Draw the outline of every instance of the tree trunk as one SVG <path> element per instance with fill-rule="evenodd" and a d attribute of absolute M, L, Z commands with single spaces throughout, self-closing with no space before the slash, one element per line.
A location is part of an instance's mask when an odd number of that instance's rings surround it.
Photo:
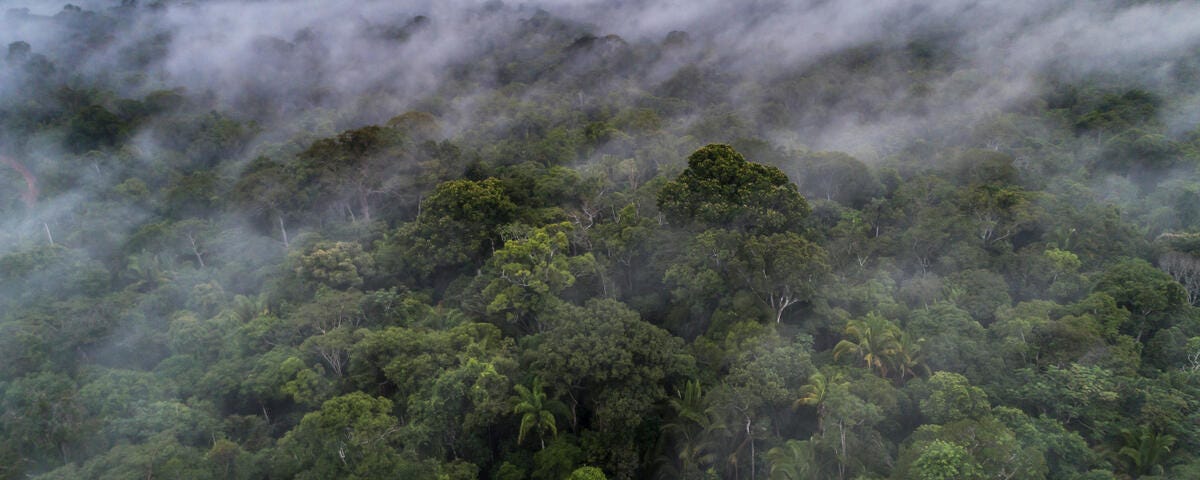
<path fill-rule="evenodd" d="M 750 444 L 751 458 L 750 456 L 751 476 L 751 480 L 756 480 L 756 459 L 755 444 L 751 428 L 751 419 L 747 416 L 746 427 L 746 431 Z"/>
<path fill-rule="evenodd" d="M 282 236 L 283 243 L 286 250 L 290 249 L 290 246 L 288 234 L 284 224 L 284 220 L 281 214 L 278 217 L 279 224 Z"/>
<path fill-rule="evenodd" d="M 193 235 L 189 233 L 187 236 L 191 245 L 191 247 L 195 257 L 197 258 L 198 264 L 200 268 L 205 268 L 205 263 L 202 257 L 202 255 L 199 251 L 195 240 Z"/>
<path fill-rule="evenodd" d="M 841 451 L 838 457 L 839 480 L 845 480 L 845 463 L 847 446 L 846 445 L 846 434 L 843 420 L 839 420 L 838 424 L 839 426 Z"/>
<path fill-rule="evenodd" d="M 371 217 L 369 202 L 369 193 L 364 191 L 360 191 L 358 195 L 359 199 L 361 213 L 365 222 L 370 223 Z"/>

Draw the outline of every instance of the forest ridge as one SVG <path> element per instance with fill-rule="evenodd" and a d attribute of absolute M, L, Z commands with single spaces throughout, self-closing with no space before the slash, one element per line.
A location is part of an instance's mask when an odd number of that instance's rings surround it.
<path fill-rule="evenodd" d="M 847 2 L 766 0 L 761 2 L 675 1 L 396 2 L 95 0 L 53 8 L 40 2 L 0 0 L 0 413 L 0 479 L 770 479 L 1200 479 L 1200 22 L 1200 6 L 1178 1 L 1010 2 L 980 0 Z"/>

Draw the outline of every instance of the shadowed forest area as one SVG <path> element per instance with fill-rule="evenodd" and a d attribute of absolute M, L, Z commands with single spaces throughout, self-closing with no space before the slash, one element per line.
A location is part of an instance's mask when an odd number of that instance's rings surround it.
<path fill-rule="evenodd" d="M 714 0 L 538 1 L 91 1 L 63 6 L 0 0 L 0 409 L 0 479 L 764 479 L 1200 479 L 1200 13 L 1194 2 L 911 0 L 718 2 Z"/>

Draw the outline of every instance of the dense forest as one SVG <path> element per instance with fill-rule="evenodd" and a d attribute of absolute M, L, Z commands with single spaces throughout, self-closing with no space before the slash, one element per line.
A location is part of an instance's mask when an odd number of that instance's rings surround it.
<path fill-rule="evenodd" d="M 333 2 L 329 1 L 93 1 L 63 6 L 0 0 L 0 368 L 0 479 L 921 479 L 1200 479 L 1200 21 L 1200 5 L 1186 1 L 774 1 Z"/>

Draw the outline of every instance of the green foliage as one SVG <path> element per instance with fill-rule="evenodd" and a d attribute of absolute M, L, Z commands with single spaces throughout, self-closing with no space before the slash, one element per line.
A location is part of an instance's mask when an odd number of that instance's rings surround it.
<path fill-rule="evenodd" d="M 544 328 L 543 322 L 535 322 L 534 317 L 554 304 L 563 291 L 575 283 L 577 275 L 588 273 L 594 268 L 594 257 L 590 253 L 572 256 L 569 249 L 570 244 L 567 233 L 572 227 L 568 222 L 535 229 L 527 237 L 507 241 L 503 248 L 496 251 L 489 263 L 486 276 L 481 276 L 478 281 L 485 282 L 480 293 L 486 305 L 486 313 L 499 316 L 510 322 L 518 323 L 528 330 L 540 330 Z"/>
<path fill-rule="evenodd" d="M 425 280 L 441 271 L 458 269 L 464 266 L 481 264 L 490 253 L 502 244 L 499 233 L 500 227 L 514 220 L 517 208 L 498 179 L 490 178 L 482 181 L 458 180 L 439 184 L 430 197 L 422 203 L 421 213 L 414 222 L 403 225 L 377 245 L 376 256 L 381 269 L 388 274 Z"/>
<path fill-rule="evenodd" d="M 560 440 L 556 440 L 547 447 L 540 450 L 534 456 L 535 468 L 530 477 L 538 480 L 547 480 L 568 478 L 584 458 L 584 452 L 572 441 L 568 441 L 565 437 Z"/>
<path fill-rule="evenodd" d="M 72 117 L 68 124 L 68 133 L 64 141 L 67 148 L 76 153 L 83 153 L 97 149 L 115 146 L 119 141 L 128 128 L 121 118 L 99 105 L 91 105 L 81 110 Z"/>
<path fill-rule="evenodd" d="M 685 226 L 728 228 L 759 234 L 798 232 L 811 208 L 787 177 L 777 168 L 749 162 L 728 145 L 707 145 L 688 156 L 688 166 L 677 179 L 667 183 L 658 194 L 658 206 L 673 224 Z"/>
<path fill-rule="evenodd" d="M 677 287 L 672 292 L 677 299 L 695 299 L 721 295 L 734 289 L 743 289 L 755 297 L 771 312 L 776 323 L 780 323 L 786 311 L 792 306 L 813 300 L 820 285 L 828 273 L 824 250 L 795 233 L 784 233 L 761 236 L 745 234 L 727 230 L 708 230 L 696 236 L 681 261 L 668 267 L 665 277 L 666 282 Z"/>
<path fill-rule="evenodd" d="M 693 367 L 691 357 L 685 354 L 681 340 L 639 319 L 637 314 L 618 302 L 610 300 L 592 300 L 584 307 L 562 304 L 556 308 L 554 327 L 536 338 L 536 347 L 526 352 L 527 369 L 553 386 L 553 392 L 566 400 L 572 412 L 568 422 L 572 429 L 586 427 L 604 435 L 604 443 L 586 448 L 589 458 L 606 458 L 615 471 L 626 471 L 629 467 L 617 463 L 624 449 L 632 447 L 633 434 L 650 420 L 656 404 L 667 399 L 666 386 L 691 375 Z M 585 420 L 578 415 L 583 411 L 591 412 L 590 418 Z"/>
<path fill-rule="evenodd" d="M 295 272 L 306 281 L 336 289 L 362 287 L 364 276 L 369 276 L 373 273 L 374 263 L 372 258 L 366 254 L 360 244 L 353 242 L 318 242 L 305 254 L 298 256 Z"/>
<path fill-rule="evenodd" d="M 992 272 L 981 270 L 966 270 L 956 273 L 948 279 L 948 287 L 951 291 L 952 300 L 956 305 L 970 313 L 971 317 L 982 323 L 990 323 L 994 318 L 996 310 L 1001 307 L 1010 305 L 1012 300 L 1007 291 L 1008 287 L 1003 277 Z"/>
<path fill-rule="evenodd" d="M 835 346 L 833 354 L 835 359 L 843 355 L 852 355 L 856 358 L 861 358 L 867 368 L 873 369 L 883 376 L 888 374 L 891 362 L 891 358 L 896 352 L 900 330 L 898 326 L 884 318 L 872 313 L 861 319 L 849 320 L 844 330 L 849 339 L 842 340 Z"/>
<path fill-rule="evenodd" d="M 281 455 L 294 458 L 297 478 L 391 478 L 403 465 L 404 461 L 394 447 L 400 425 L 398 420 L 390 415 L 392 403 L 384 398 L 373 398 L 359 391 L 324 402 L 320 410 L 305 415 L 298 426 L 280 440 Z"/>
<path fill-rule="evenodd" d="M 770 465 L 769 476 L 770 480 L 806 480 L 815 478 L 817 462 L 811 444 L 807 441 L 788 440 L 784 445 L 773 448 L 767 452 L 767 459 Z"/>
<path fill-rule="evenodd" d="M 804 156 L 799 161 L 799 188 L 804 194 L 814 198 L 821 198 L 857 208 L 861 207 L 882 191 L 882 186 L 867 165 L 850 155 L 839 152 L 819 152 Z"/>
<path fill-rule="evenodd" d="M 1134 89 L 1118 94 L 1113 93 L 1104 95 L 1091 110 L 1080 116 L 1076 121 L 1076 128 L 1117 131 L 1155 119 L 1162 102 L 1150 92 Z"/>
<path fill-rule="evenodd" d="M 1091 428 L 1083 432 L 1091 433 L 1103 431 L 1107 424 L 1115 420 L 1113 407 L 1121 397 L 1123 389 L 1116 381 L 1112 372 L 1099 367 L 1071 364 L 1068 368 L 1048 367 L 1044 373 L 1036 374 L 1026 370 L 1020 375 L 1021 383 L 1014 392 L 1022 402 L 1035 410 L 1048 415 L 1069 426 L 1080 423 Z"/>
<path fill-rule="evenodd" d="M 941 440 L 936 440 L 926 445 L 913 465 L 911 472 L 913 478 L 921 480 L 942 480 L 983 478 L 980 472 L 981 468 L 974 462 L 965 448 L 959 445 Z"/>
<path fill-rule="evenodd" d="M 360 391 L 387 392 L 399 400 L 397 408 L 409 422 L 396 433 L 405 445 L 418 446 L 429 455 L 458 450 L 479 441 L 476 436 L 487 426 L 494 425 L 513 412 L 511 376 L 516 369 L 513 340 L 504 338 L 494 325 L 479 323 L 466 323 L 442 331 L 419 327 L 415 328 L 393 327 L 365 333 L 349 352 L 348 380 Z"/>
<path fill-rule="evenodd" d="M 1171 453 L 1171 448 L 1177 439 L 1170 435 L 1154 432 L 1144 426 L 1137 430 L 1124 430 L 1120 432 L 1121 444 L 1116 453 L 1117 460 L 1122 466 L 1125 472 L 1138 477 L 1163 472 L 1163 464 Z"/>
<path fill-rule="evenodd" d="M 764 76 L 754 55 L 730 55 L 728 21 L 709 32 L 651 32 L 629 41 L 554 13 L 491 1 L 468 14 L 472 48 L 431 48 L 455 7 L 406 20 L 381 3 L 368 21 L 341 22 L 327 14 L 280 39 L 258 31 L 212 36 L 198 55 L 179 55 L 199 25 L 169 25 L 178 2 L 125 2 L 104 10 L 68 5 L 52 16 L 14 8 L 2 21 L 14 34 L 0 69 L 0 466 L 0 479 L 285 478 L 588 479 L 1033 479 L 1200 478 L 1200 233 L 1200 132 L 1193 124 L 1200 65 L 1188 49 L 1150 48 L 1138 69 L 1119 72 L 1134 55 L 1117 55 L 1084 73 L 1063 71 L 1059 52 L 1015 87 L 947 32 L 917 27 L 844 49 L 840 38 L 822 39 L 820 56 L 780 56 Z M 1186 2 L 1114 2 L 1104 14 L 1188 13 Z M 240 60 L 178 86 L 181 63 L 227 57 Z"/>
<path fill-rule="evenodd" d="M 995 365 L 994 352 L 987 347 L 986 331 L 980 323 L 973 319 L 969 313 L 949 303 L 940 302 L 914 312 L 907 324 L 908 333 L 912 336 L 925 341 L 920 344 L 923 360 L 930 369 L 961 373 L 973 377 L 977 375 L 986 375 Z M 980 292 L 987 296 L 996 292 Z"/>
<path fill-rule="evenodd" d="M 936 372 L 928 379 L 927 386 L 929 393 L 928 397 L 920 400 L 920 408 L 925 417 L 934 423 L 943 424 L 961 420 L 980 417 L 986 414 L 990 409 L 987 396 L 982 389 L 970 385 L 966 378 L 957 374 L 945 372 Z"/>
<path fill-rule="evenodd" d="M 994 478 L 1015 477 L 1035 479 L 1045 478 L 1046 470 L 1044 454 L 1035 447 L 1022 444 L 1010 429 L 994 418 L 986 417 L 976 420 L 962 420 L 941 426 L 922 426 L 912 436 L 913 444 L 902 453 L 898 472 L 908 471 L 910 475 L 923 474 L 935 478 L 942 478 L 954 471 L 963 478 Z"/>
<path fill-rule="evenodd" d="M 571 473 L 566 479 L 569 480 L 607 480 L 607 478 L 604 474 L 603 471 L 595 467 L 581 467 Z"/>
<path fill-rule="evenodd" d="M 88 433 L 85 421 L 84 406 L 78 397 L 76 384 L 68 377 L 58 373 L 44 372 L 18 379 L 4 386 L 0 400 L 3 412 L 0 416 L 0 429 L 4 434 L 4 443 L 20 452 L 25 452 L 29 457 L 24 462 L 40 463 L 61 455 L 66 448 L 79 437 Z"/>
<path fill-rule="evenodd" d="M 522 443 L 528 433 L 533 430 L 541 440 L 543 450 L 545 447 L 545 432 L 549 432 L 556 438 L 558 434 L 556 414 L 565 416 L 566 405 L 556 400 L 548 400 L 543 389 L 543 384 L 540 378 L 535 378 L 530 386 L 518 385 L 513 386 L 518 395 L 513 398 L 513 413 L 521 417 L 517 442 Z"/>
<path fill-rule="evenodd" d="M 1168 313 L 1182 308 L 1186 303 L 1186 291 L 1167 274 L 1155 268 L 1144 260 L 1125 260 L 1107 269 L 1097 282 L 1096 291 L 1108 294 L 1122 307 L 1139 316 L 1148 316 L 1160 313 Z"/>

